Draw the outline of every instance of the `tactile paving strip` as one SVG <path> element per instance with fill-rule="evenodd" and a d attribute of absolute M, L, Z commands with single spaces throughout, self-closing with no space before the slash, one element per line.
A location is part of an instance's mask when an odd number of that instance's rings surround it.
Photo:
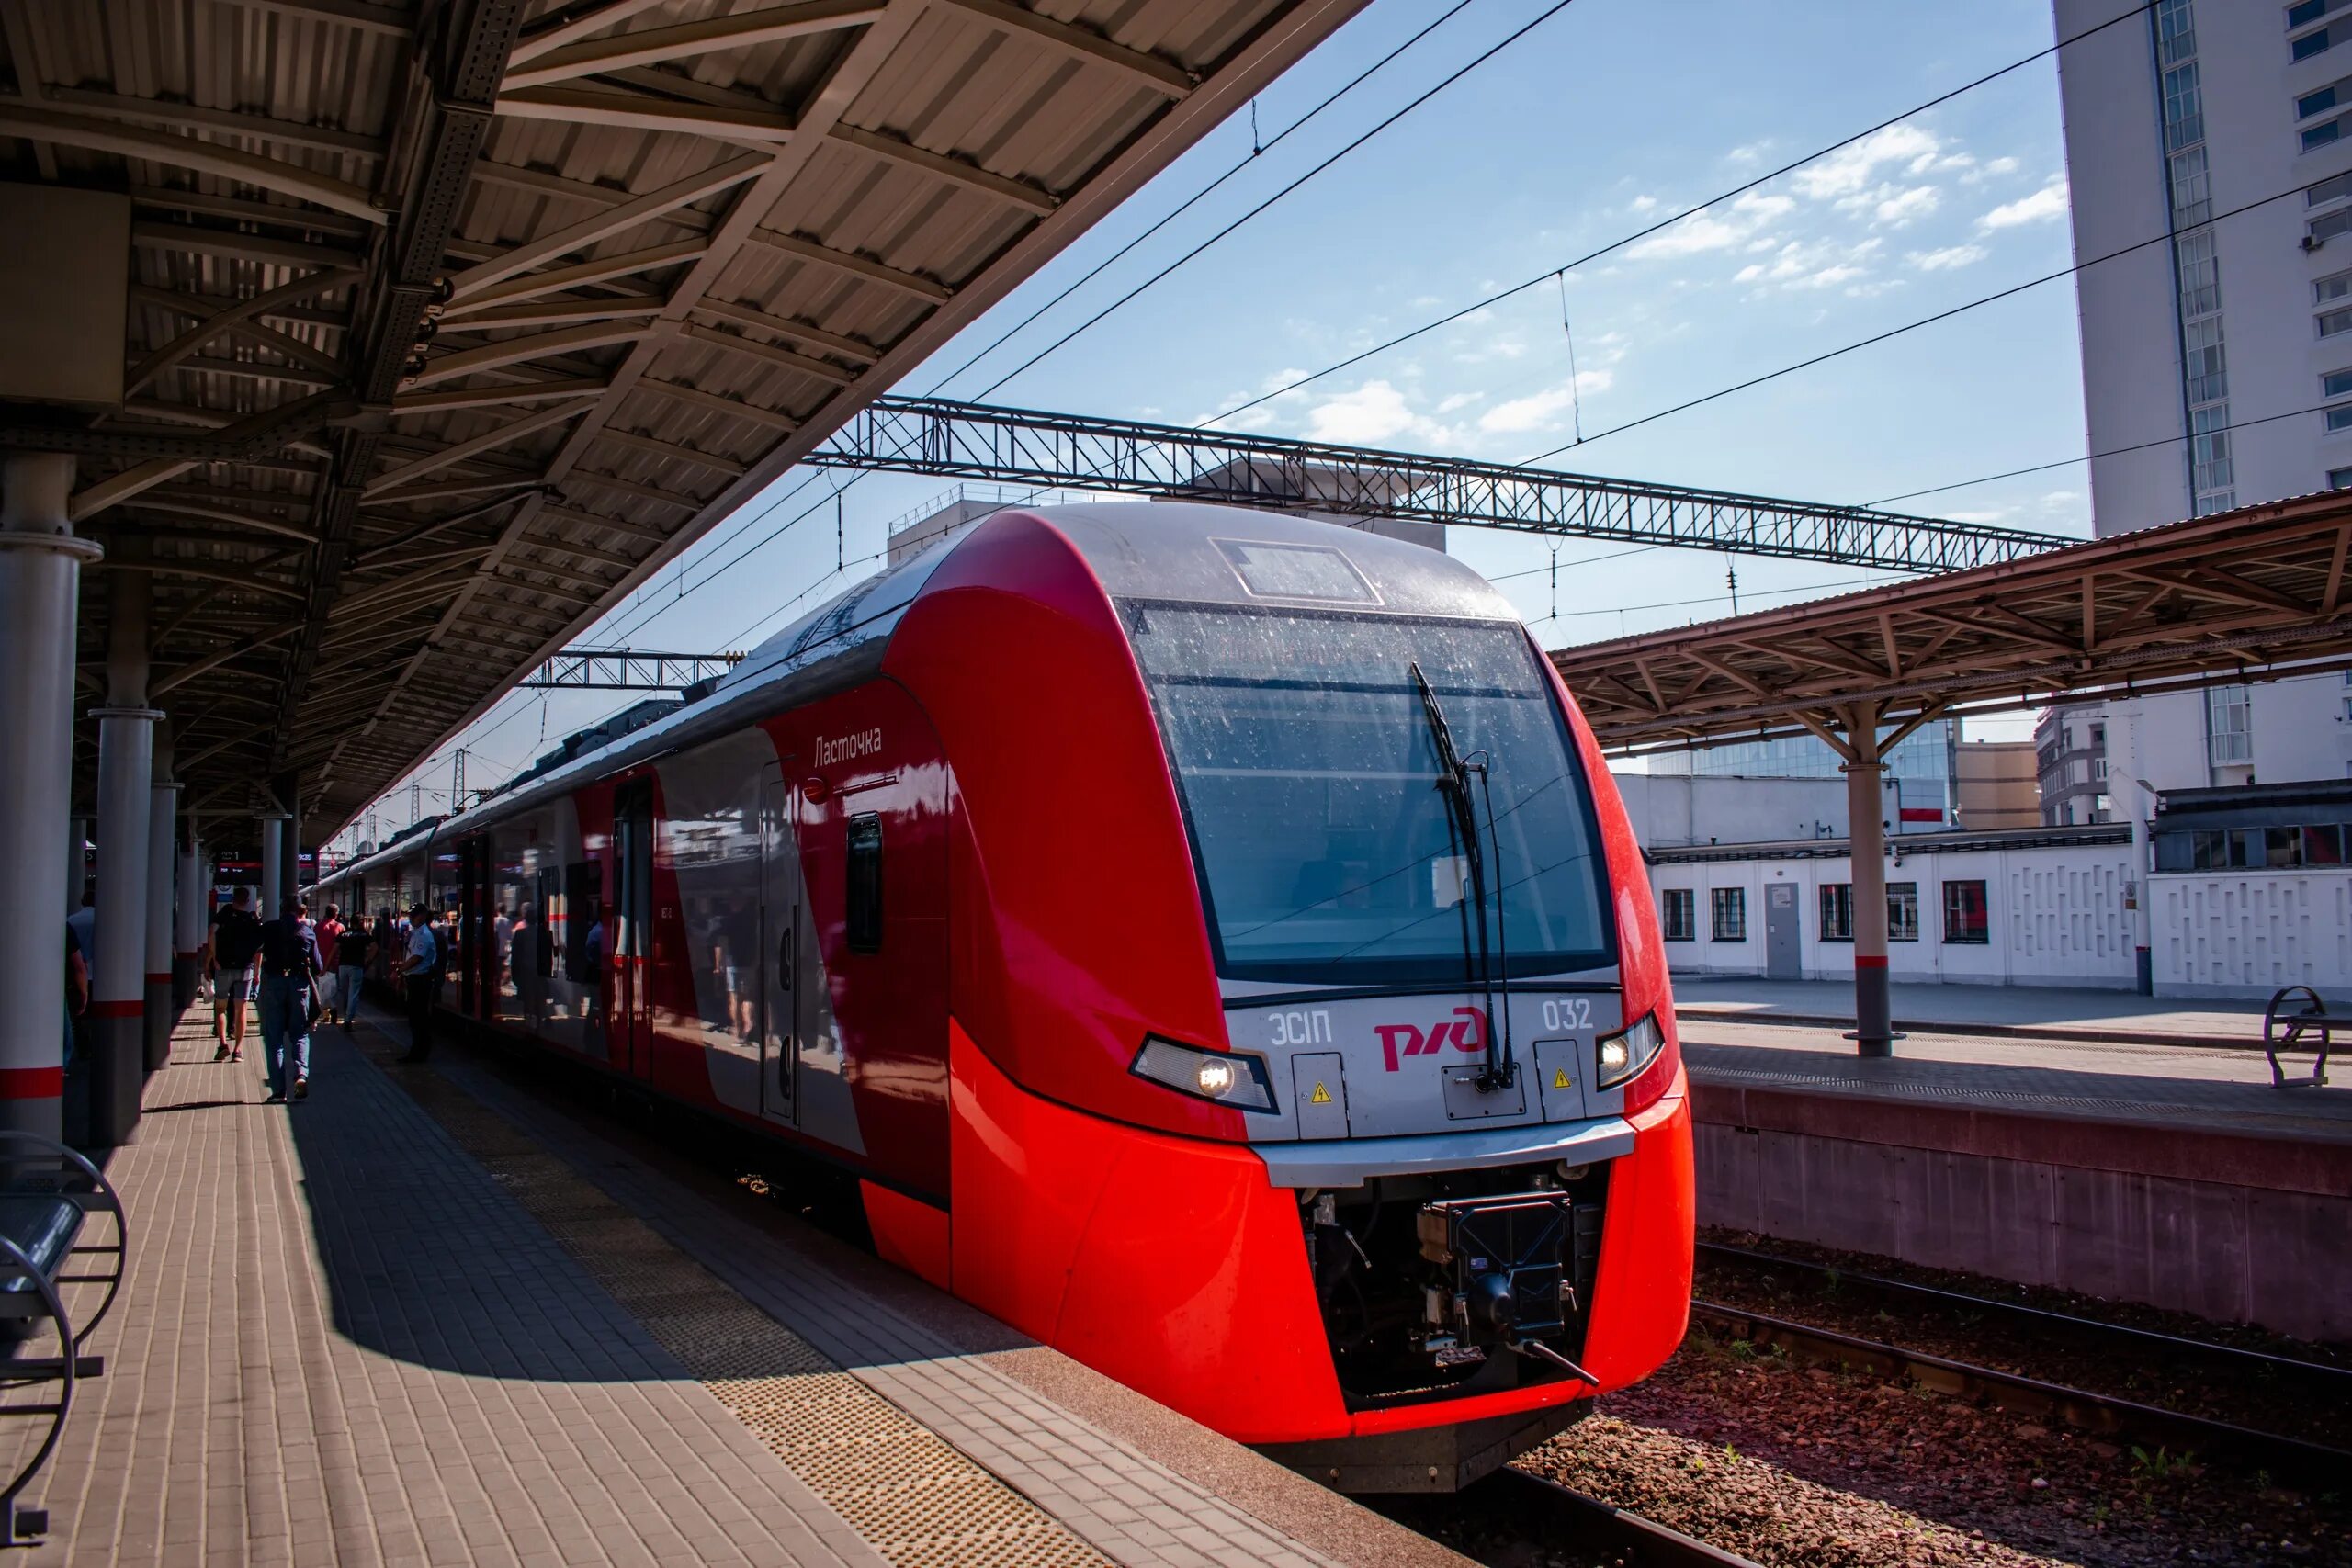
<path fill-rule="evenodd" d="M 1107 1568 L 1107 1561 L 1051 1516 L 924 1427 L 712 1274 L 520 1131 L 435 1074 L 397 1074 L 410 1094 L 698 1381 L 867 1541 L 902 1568 L 958 1568 L 968 1563 L 1019 1568 Z M 371 1043 L 367 1054 L 383 1065 L 390 1053 Z"/>

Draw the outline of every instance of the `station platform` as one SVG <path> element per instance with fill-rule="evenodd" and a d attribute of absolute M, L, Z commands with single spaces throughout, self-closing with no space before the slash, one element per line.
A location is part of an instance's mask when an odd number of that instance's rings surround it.
<path fill-rule="evenodd" d="M 1897 1028 L 1947 1032 L 2085 1041 L 2100 1043 L 2204 1044 L 2259 1049 L 2265 1004 L 2262 1000 L 2143 997 L 2124 989 L 1894 982 L 1889 990 Z M 1673 980 L 1678 1017 L 1689 1023 L 1733 1021 L 1849 1028 L 1853 1007 L 1852 984 L 1845 979 L 1784 980 L 1678 975 Z"/>
<path fill-rule="evenodd" d="M 107 1358 L 105 1377 L 84 1383 L 59 1451 L 25 1499 L 50 1508 L 51 1534 L 27 1554 L 32 1563 L 719 1563 L 842 1565 L 1459 1564 L 1464 1560 L 1090 1371 L 812 1227 L 786 1208 L 574 1104 L 530 1092 L 501 1065 L 445 1043 L 428 1066 L 399 1066 L 377 1021 L 317 1037 L 310 1099 L 266 1106 L 255 1041 L 242 1064 L 213 1065 L 209 1024 L 192 1012 L 175 1033 L 173 1065 L 151 1078 L 140 1138 L 109 1163 L 134 1226 L 126 1295 L 88 1348 Z"/>
<path fill-rule="evenodd" d="M 1840 1027 L 1698 1017 L 1678 1004 L 1682 1045 L 1692 1085 L 1700 1224 L 2153 1305 L 2316 1340 L 2352 1341 L 2352 1256 L 2341 1244 L 2352 1221 L 2352 1063 L 2327 1088 L 2275 1088 L 2260 1049 L 1909 1032 L 1891 1058 L 1860 1059 Z"/>

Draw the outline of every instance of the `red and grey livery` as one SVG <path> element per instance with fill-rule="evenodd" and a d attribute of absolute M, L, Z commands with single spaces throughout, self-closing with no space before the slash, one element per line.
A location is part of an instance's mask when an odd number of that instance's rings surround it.
<path fill-rule="evenodd" d="M 845 593 L 757 649 L 709 694 L 330 878 L 330 896 L 370 910 L 420 898 L 458 914 L 455 1011 L 853 1170 L 880 1253 L 1035 1337 L 1232 1437 L 1351 1489 L 1457 1486 L 1658 1366 L 1684 1331 L 1694 1220 L 1689 1112 L 1659 938 L 1641 858 L 1589 728 L 1506 603 L 1475 573 L 1434 551 L 1281 514 L 1168 502 L 1008 511 Z"/>

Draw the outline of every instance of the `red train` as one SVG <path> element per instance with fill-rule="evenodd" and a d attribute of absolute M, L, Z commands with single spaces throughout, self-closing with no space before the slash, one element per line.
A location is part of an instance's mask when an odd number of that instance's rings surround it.
<path fill-rule="evenodd" d="M 854 1171 L 877 1250 L 945 1290 L 1208 1426 L 1347 1489 L 1437 1489 L 1464 1483 L 1659 1365 L 1683 1335 L 1690 1273 L 1694 1193 L 1688 1106 L 1656 916 L 1639 853 L 1589 728 L 1507 603 L 1468 568 L 1429 549 L 1282 514 L 1169 502 L 1008 511 L 853 589 L 760 648 L 710 692 L 327 880 L 324 896 L 370 911 L 424 898 L 461 931 L 448 1006 L 475 1026 L 516 1034 Z"/>

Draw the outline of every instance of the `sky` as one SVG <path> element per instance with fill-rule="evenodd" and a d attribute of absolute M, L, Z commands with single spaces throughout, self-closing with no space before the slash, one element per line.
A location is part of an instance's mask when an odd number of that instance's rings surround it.
<path fill-rule="evenodd" d="M 1034 366 L 1036 353 L 1549 9 L 1555 0 L 1474 0 L 1369 79 L 1262 153 L 1261 147 L 1442 13 L 1434 0 L 1378 0 L 1275 84 L 1233 117 L 892 391 L 1295 436 L 1550 468 L 1853 504 L 2083 456 L 2084 422 L 2073 283 L 2067 278 L 1621 434 L 1612 427 L 2068 265 L 2072 259 L 2055 62 L 2042 59 L 1727 201 L 1720 194 L 2051 46 L 2047 0 L 1984 0 L 1964 9 L 1846 0 L 1576 0 Z M 871 570 L 891 522 L 940 498 L 942 480 L 867 475 L 832 502 L 834 479 L 795 470 L 575 643 L 695 651 L 749 648 Z M 1451 552 L 1498 581 L 1548 648 L 1729 615 L 1733 567 L 1742 610 L 1781 604 L 1885 579 L 1835 567 L 1577 540 L 1549 541 L 1455 527 Z M 454 750 L 468 747 L 467 785 L 496 784 L 562 738 L 635 698 L 610 693 L 512 694 L 400 784 L 379 811 L 382 833 L 406 825 L 412 781 L 427 813 L 445 809 Z M 2087 536 L 2087 467 L 2070 466 L 1885 503 L 1893 510 Z M 1533 276 L 1540 285 L 1360 364 L 1230 415 L 1236 406 Z M 968 369 L 972 355 L 1221 175 L 1248 166 Z M 1559 272 L 1586 254 L 1701 202 L 1704 210 L 1598 260 Z M 1972 738 L 2023 739 L 2028 719 L 1972 723 Z"/>

